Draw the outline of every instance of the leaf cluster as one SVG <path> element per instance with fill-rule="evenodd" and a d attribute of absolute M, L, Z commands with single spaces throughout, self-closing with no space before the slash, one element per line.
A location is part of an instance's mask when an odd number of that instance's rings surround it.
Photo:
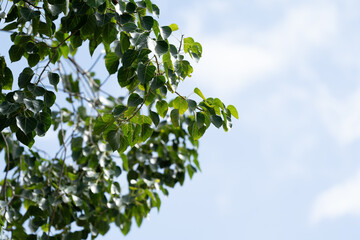
<path fill-rule="evenodd" d="M 6 2 L 10 7 L 0 16 L 1 30 L 9 33 L 12 45 L 7 53 L 12 64 L 25 58 L 27 64 L 16 79 L 4 56 L 0 56 L 0 150 L 5 152 L 5 176 L 0 183 L 0 226 L 11 239 L 87 239 L 89 235 L 93 239 L 108 232 L 111 223 L 115 223 L 125 235 L 129 232 L 134 221 L 139 227 L 153 208 L 161 209 L 160 194 L 168 195 L 168 189 L 184 183 L 187 173 L 191 179 L 194 173 L 200 170 L 198 155 L 199 140 L 211 125 L 228 131 L 232 126 L 232 117 L 238 118 L 237 109 L 231 105 L 226 106 L 219 98 L 205 97 L 197 87 L 194 91 L 201 101 L 188 98 L 177 92 L 178 85 L 193 73 L 193 69 L 187 56 L 199 61 L 202 55 L 202 45 L 190 37 L 174 38 L 174 32 L 178 30 L 178 25 L 160 26 L 157 20 L 160 10 L 152 1 L 117 0 L 15 0 Z M 100 55 L 95 62 L 102 58 L 109 76 L 99 80 L 91 70 L 85 70 L 75 58 L 79 47 L 86 47 L 92 56 L 100 46 L 105 49 L 104 55 Z M 48 132 L 56 133 L 58 140 L 58 152 L 52 157 L 36 145 L 36 138 L 47 136 Z M 113 96 L 104 90 L 105 84 L 116 85 L 126 93 L 119 96 Z M 71 70 L 65 69 L 65 63 Z"/>

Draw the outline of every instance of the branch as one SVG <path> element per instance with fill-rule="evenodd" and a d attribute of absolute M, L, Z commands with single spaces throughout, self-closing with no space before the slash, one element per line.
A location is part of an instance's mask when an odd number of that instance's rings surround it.
<path fill-rule="evenodd" d="M 28 0 L 24 0 L 24 2 L 33 7 L 37 9 L 41 9 L 42 8 L 35 5 L 29 1 Z"/>
<path fill-rule="evenodd" d="M 41 80 L 41 76 L 42 76 L 46 69 L 49 65 L 56 55 L 56 53 L 57 49 L 61 46 L 76 33 L 80 30 L 77 30 L 71 33 L 71 34 L 55 47 L 53 49 L 54 54 L 53 55 L 49 60 L 44 68 L 40 74 L 38 80 L 35 84 L 36 85 L 38 85 Z"/>

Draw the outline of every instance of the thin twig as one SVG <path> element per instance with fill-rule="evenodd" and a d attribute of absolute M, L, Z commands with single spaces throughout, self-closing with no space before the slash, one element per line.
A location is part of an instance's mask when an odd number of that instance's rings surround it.
<path fill-rule="evenodd" d="M 182 45 L 184 35 L 181 35 L 180 44 L 178 51 L 178 53 L 180 53 Z"/>
<path fill-rule="evenodd" d="M 37 9 L 41 9 L 41 8 L 35 5 L 29 1 L 28 0 L 24 0 L 24 2 Z"/>
<path fill-rule="evenodd" d="M 53 55 L 50 60 L 49 60 L 44 68 L 40 74 L 38 80 L 35 84 L 36 85 L 38 85 L 41 80 L 41 76 L 42 76 L 46 69 L 49 65 L 56 55 L 56 53 L 57 49 L 61 46 L 76 33 L 79 31 L 77 30 L 71 33 L 71 34 L 55 47 L 53 49 Z"/>

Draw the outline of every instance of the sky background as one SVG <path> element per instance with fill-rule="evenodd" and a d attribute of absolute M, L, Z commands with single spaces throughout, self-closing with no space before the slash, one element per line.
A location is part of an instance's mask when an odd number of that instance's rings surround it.
<path fill-rule="evenodd" d="M 178 90 L 189 96 L 194 87 L 199 87 L 207 97 L 218 97 L 226 103 L 236 105 L 241 119 L 235 122 L 232 130 L 228 134 L 213 128 L 201 140 L 200 155 L 202 173 L 195 175 L 194 179 L 171 191 L 168 198 L 164 198 L 160 213 L 152 211 L 149 221 L 145 221 L 139 230 L 135 225 L 125 239 L 131 240 L 146 239 L 171 240 L 194 239 L 299 240 L 307 239 L 350 240 L 360 239 L 360 164 L 359 160 L 360 130 L 360 35 L 359 31 L 360 19 L 360 2 L 353 0 L 305 0 L 301 1 L 281 0 L 226 0 L 220 1 L 206 0 L 160 0 L 155 2 L 161 10 L 160 21 L 163 25 L 178 23 L 181 33 L 191 37 L 203 44 L 203 57 L 198 64 L 194 64 L 194 75 Z M 113 228 L 110 234 L 103 239 L 121 238 L 117 229 Z"/>
<path fill-rule="evenodd" d="M 360 132 L 360 13 L 360 1 L 352 0 L 298 0 L 225 0 L 221 1 L 207 0 L 154 0 L 161 12 L 159 20 L 162 26 L 177 23 L 181 29 L 173 35 L 178 38 L 183 34 L 192 37 L 203 45 L 203 58 L 194 66 L 194 75 L 177 89 L 185 96 L 191 95 L 195 87 L 199 87 L 206 97 L 218 97 L 228 104 L 236 105 L 240 116 L 229 133 L 211 127 L 200 142 L 200 162 L 203 173 L 196 174 L 192 180 L 171 190 L 168 198 L 163 197 L 160 212 L 154 210 L 139 229 L 134 225 L 128 236 L 123 237 L 115 225 L 106 236 L 98 239 L 118 239 L 137 240 L 141 239 L 174 240 L 192 239 L 301 240 L 338 240 L 342 239 L 351 240 L 360 239 L 360 164 L 359 160 Z M 9 34 L 0 33 L 1 49 L 3 53 L 11 44 L 2 40 Z M 43 144 L 48 140 L 41 138 L 38 143 Z"/>

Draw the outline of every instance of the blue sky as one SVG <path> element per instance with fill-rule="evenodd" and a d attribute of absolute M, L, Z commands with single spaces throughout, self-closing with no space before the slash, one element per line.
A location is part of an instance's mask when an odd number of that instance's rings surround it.
<path fill-rule="evenodd" d="M 360 113 L 360 53 L 358 28 L 360 21 L 359 9 L 360 2 L 351 0 L 335 1 L 314 1 L 266 0 L 242 1 L 237 0 L 211 1 L 167 1 L 156 1 L 161 10 L 160 22 L 164 24 L 178 23 L 182 33 L 202 43 L 204 51 L 203 59 L 194 66 L 194 74 L 181 90 L 189 95 L 194 87 L 200 87 L 206 96 L 218 96 L 228 104 L 234 104 L 238 109 L 241 119 L 235 122 L 231 133 L 223 133 L 213 129 L 202 139 L 200 153 L 202 172 L 186 183 L 184 187 L 173 190 L 168 198 L 164 200 L 159 214 L 154 211 L 140 229 L 135 226 L 125 239 L 245 239 L 249 240 L 270 239 L 328 239 L 360 239 L 360 165 L 359 161 Z M 110 236 L 117 236 L 117 230 L 113 229 Z"/>
<path fill-rule="evenodd" d="M 181 31 L 174 36 L 191 36 L 203 45 L 203 58 L 194 66 L 194 74 L 178 90 L 185 95 L 190 95 L 195 87 L 199 87 L 206 96 L 217 96 L 226 103 L 236 105 L 241 119 L 234 122 L 234 127 L 228 134 L 213 128 L 201 140 L 200 157 L 202 173 L 196 174 L 192 180 L 170 191 L 170 196 L 163 199 L 160 213 L 153 211 L 140 229 L 134 225 L 126 240 L 148 239 L 167 240 L 198 239 L 295 240 L 342 239 L 353 240 L 360 238 L 360 164 L 359 160 L 360 128 L 360 35 L 358 29 L 360 22 L 360 2 L 355 0 L 305 0 L 301 1 L 281 0 L 226 0 L 220 1 L 206 0 L 154 0 L 161 10 L 160 21 L 162 25 L 177 23 Z M 115 226 L 103 239 L 120 239 L 125 238 Z"/>

